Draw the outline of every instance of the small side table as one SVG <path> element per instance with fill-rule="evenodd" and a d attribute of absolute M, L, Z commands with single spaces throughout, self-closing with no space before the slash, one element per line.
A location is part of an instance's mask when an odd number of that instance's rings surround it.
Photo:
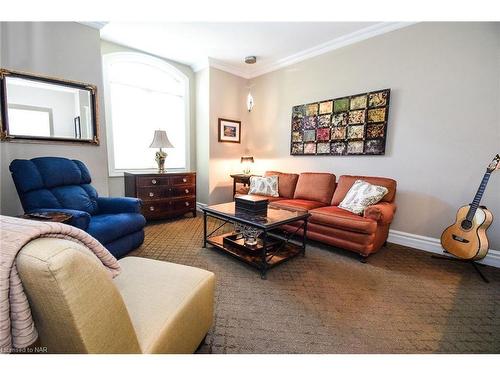
<path fill-rule="evenodd" d="M 31 214 L 25 214 L 20 217 L 24 219 L 25 219 L 41 221 L 65 223 L 71 220 L 72 216 L 72 215 L 62 212 L 55 212 L 49 211 L 51 212 L 42 212 Z"/>
<path fill-rule="evenodd" d="M 239 174 L 233 174 L 229 175 L 233 178 L 233 200 L 236 193 L 236 184 L 239 183 L 244 185 L 245 187 L 249 185 L 250 183 L 250 177 L 254 176 L 253 175 Z"/>

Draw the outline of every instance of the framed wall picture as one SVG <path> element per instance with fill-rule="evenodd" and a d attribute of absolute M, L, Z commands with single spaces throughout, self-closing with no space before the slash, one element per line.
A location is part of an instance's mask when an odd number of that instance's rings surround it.
<path fill-rule="evenodd" d="M 333 155 L 337 156 L 354 155 L 384 155 L 389 111 L 390 88 L 375 91 L 299 105 L 292 107 L 290 155 Z"/>
<path fill-rule="evenodd" d="M 218 118 L 218 142 L 224 142 L 241 143 L 241 121 L 230 120 L 228 119 Z"/>

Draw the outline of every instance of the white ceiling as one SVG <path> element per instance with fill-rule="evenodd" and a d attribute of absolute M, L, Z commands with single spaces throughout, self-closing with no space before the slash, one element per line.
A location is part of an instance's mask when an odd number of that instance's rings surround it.
<path fill-rule="evenodd" d="M 180 23 L 150 22 L 146 23 L 128 22 L 109 22 L 101 30 L 101 38 L 191 66 L 195 71 L 210 65 L 230 72 L 246 78 L 251 78 L 291 64 L 367 38 L 403 27 L 410 23 L 382 22 L 300 22 L 218 23 L 200 22 Z M 257 64 L 249 65 L 244 63 L 244 56 L 257 55 Z"/>

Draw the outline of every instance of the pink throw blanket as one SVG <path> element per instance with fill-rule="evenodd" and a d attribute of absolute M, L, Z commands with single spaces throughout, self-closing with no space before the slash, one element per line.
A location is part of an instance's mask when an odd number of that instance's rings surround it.
<path fill-rule="evenodd" d="M 17 271 L 15 260 L 18 253 L 25 245 L 36 238 L 45 237 L 50 237 L 70 240 L 85 246 L 93 252 L 110 272 L 113 278 L 120 273 L 120 265 L 114 256 L 95 239 L 87 233 L 77 228 L 60 223 L 46 222 L 22 219 L 0 215 L 0 353 L 9 353 L 15 348 L 24 348 L 35 342 L 38 336 L 32 317 L 30 307 Z"/>

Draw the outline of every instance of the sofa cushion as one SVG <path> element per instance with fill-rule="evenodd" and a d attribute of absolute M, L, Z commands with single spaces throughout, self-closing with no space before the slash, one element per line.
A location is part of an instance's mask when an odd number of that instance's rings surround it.
<path fill-rule="evenodd" d="M 293 198 L 299 176 L 298 174 L 285 173 L 274 171 L 267 171 L 264 176 L 269 176 L 278 175 L 278 188 L 279 196 L 285 198 L 289 198 L 289 199 Z"/>
<path fill-rule="evenodd" d="M 394 200 L 396 192 L 396 181 L 390 178 L 361 176 L 341 175 L 337 183 L 337 186 L 333 195 L 331 202 L 331 206 L 338 206 L 356 180 L 363 180 L 369 182 L 370 184 L 382 186 L 386 187 L 388 189 L 388 193 L 382 198 L 381 202 L 391 202 Z"/>
<path fill-rule="evenodd" d="M 303 199 L 313 201 L 321 202 L 326 205 L 330 203 L 335 186 L 335 175 L 328 173 L 300 173 L 294 195 L 294 199 Z"/>
<path fill-rule="evenodd" d="M 82 162 L 77 163 L 73 160 L 57 157 L 41 157 L 32 159 L 31 160 L 36 166 L 43 180 L 45 187 L 49 188 L 64 185 L 77 185 L 86 183 L 90 183 L 89 172 Z"/>
<path fill-rule="evenodd" d="M 123 271 L 113 281 L 120 292 L 128 311 L 143 353 L 193 353 L 200 343 L 212 324 L 213 320 L 213 313 L 215 278 L 213 273 L 202 269 L 167 262 L 135 257 L 127 257 L 119 261 Z"/>
<path fill-rule="evenodd" d="M 65 186 L 60 186 L 50 189 L 53 195 L 55 196 L 61 207 L 76 210 L 88 212 L 90 215 L 97 213 L 98 208 L 97 201 L 97 193 L 91 185 L 69 185 Z"/>
<path fill-rule="evenodd" d="M 40 189 L 38 190 L 30 191 L 26 193 L 19 193 L 21 201 L 23 208 L 26 212 L 30 212 L 35 210 L 49 208 L 63 208 L 60 203 L 51 191 L 47 189 Z"/>
<path fill-rule="evenodd" d="M 301 210 L 308 211 L 320 207 L 325 206 L 325 204 L 320 202 L 308 200 L 298 199 L 282 199 L 284 200 L 279 200 L 271 203 L 270 205 L 273 207 L 289 209 L 296 210 Z"/>
<path fill-rule="evenodd" d="M 310 210 L 311 216 L 309 222 L 324 225 L 330 227 L 342 229 L 348 231 L 356 232 L 360 233 L 371 234 L 375 232 L 377 228 L 377 222 L 373 219 L 362 217 L 353 213 L 334 206 L 329 206 Z"/>
<path fill-rule="evenodd" d="M 11 171 L 16 188 L 20 195 L 21 194 L 26 193 L 35 190 L 44 188 L 44 183 L 41 175 L 37 167 L 33 161 L 27 160 L 15 159 L 10 163 L 9 170 Z"/>
<path fill-rule="evenodd" d="M 105 214 L 92 216 L 88 227 L 87 232 L 104 245 L 117 239 L 138 231 L 142 230 L 146 223 L 144 216 L 137 213 L 122 213 L 118 214 Z"/>

